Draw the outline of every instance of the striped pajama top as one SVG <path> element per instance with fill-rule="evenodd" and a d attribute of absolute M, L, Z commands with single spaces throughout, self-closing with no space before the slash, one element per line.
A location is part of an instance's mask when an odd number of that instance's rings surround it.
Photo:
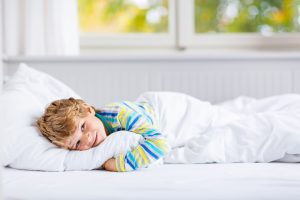
<path fill-rule="evenodd" d="M 133 133 L 140 134 L 144 138 L 144 142 L 139 144 L 137 147 L 130 151 L 125 154 L 120 154 L 115 157 L 116 163 L 115 162 L 117 171 L 130 171 L 135 170 L 142 167 L 147 167 L 147 166 L 160 158 L 164 157 L 170 150 L 170 147 L 166 140 L 158 130 L 154 112 L 152 108 L 148 103 L 144 102 L 138 102 L 140 103 L 125 101 L 121 101 L 123 102 L 118 102 L 109 104 L 105 106 L 96 112 L 96 116 L 101 120 L 107 129 L 110 135 L 111 134 L 117 131 L 123 131 L 121 130 L 129 131 Z"/>

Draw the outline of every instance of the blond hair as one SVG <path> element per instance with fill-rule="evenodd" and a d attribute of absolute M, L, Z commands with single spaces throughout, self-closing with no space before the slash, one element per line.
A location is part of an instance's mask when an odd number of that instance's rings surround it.
<path fill-rule="evenodd" d="M 38 128 L 42 134 L 54 144 L 60 147 L 67 148 L 64 144 L 67 138 L 74 134 L 77 126 L 76 122 L 80 118 L 87 116 L 88 112 L 86 105 L 87 105 L 83 100 L 79 99 L 75 99 L 71 97 L 72 98 L 57 100 L 51 103 L 46 109 L 43 115 L 38 119 L 36 123 Z"/>

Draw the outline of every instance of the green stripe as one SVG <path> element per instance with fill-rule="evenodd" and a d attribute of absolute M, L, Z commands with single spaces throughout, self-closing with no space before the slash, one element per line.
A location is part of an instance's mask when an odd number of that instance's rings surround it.
<path fill-rule="evenodd" d="M 107 128 L 110 134 L 114 132 L 110 125 L 109 125 L 104 117 L 97 113 L 94 115 L 99 118 L 103 123 L 106 128 Z"/>

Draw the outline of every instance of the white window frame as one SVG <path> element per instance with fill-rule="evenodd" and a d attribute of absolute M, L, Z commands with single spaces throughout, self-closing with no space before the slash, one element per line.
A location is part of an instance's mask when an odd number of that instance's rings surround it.
<path fill-rule="evenodd" d="M 250 49 L 295 50 L 300 50 L 300 33 L 279 33 L 269 36 L 265 36 L 259 33 L 218 33 L 214 34 L 204 33 L 195 33 L 194 0 L 169 0 L 168 31 L 167 33 L 139 33 L 117 34 L 80 34 L 80 45 L 82 50 L 104 49 L 127 48 L 158 48 L 187 49 L 199 49 L 201 50 L 216 49 L 220 50 L 225 49 Z"/>
<path fill-rule="evenodd" d="M 234 34 L 230 33 L 218 33 L 214 34 L 202 33 L 196 33 L 194 25 L 195 23 L 194 10 L 194 0 L 178 0 L 178 8 L 181 8 L 178 10 L 179 18 L 178 16 L 179 21 L 178 28 L 179 40 L 178 44 L 180 48 L 196 48 L 205 49 L 214 48 L 212 49 L 221 48 L 234 48 L 253 49 L 251 48 L 260 49 L 275 49 L 279 47 L 282 49 L 300 49 L 300 33 L 277 33 L 270 36 L 266 36 L 259 33 L 238 33 Z"/>
<path fill-rule="evenodd" d="M 80 34 L 80 44 L 81 48 L 102 48 L 125 47 L 174 47 L 175 41 L 176 40 L 175 33 L 176 28 L 175 27 L 176 0 L 169 0 L 168 7 L 168 33 L 136 33 L 116 34 L 112 34 L 108 33 L 104 34 L 100 33 L 96 33 Z"/>

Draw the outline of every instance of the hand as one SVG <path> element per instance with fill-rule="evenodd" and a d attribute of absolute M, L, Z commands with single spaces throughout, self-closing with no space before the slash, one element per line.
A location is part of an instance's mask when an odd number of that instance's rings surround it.
<path fill-rule="evenodd" d="M 103 168 L 108 171 L 116 172 L 117 171 L 116 167 L 115 160 L 116 159 L 112 158 L 108 160 L 103 164 Z"/>

